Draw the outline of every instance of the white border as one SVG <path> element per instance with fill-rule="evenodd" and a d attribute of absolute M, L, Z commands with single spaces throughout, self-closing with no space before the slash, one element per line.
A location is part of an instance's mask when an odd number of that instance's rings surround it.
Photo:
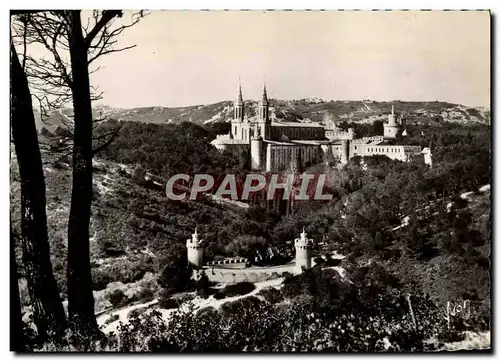
<path fill-rule="evenodd" d="M 196 1 L 190 0 L 165 2 L 161 1 L 136 1 L 131 0 L 113 1 L 92 0 L 84 1 L 73 1 L 69 4 L 52 0 L 41 3 L 32 0 L 28 1 L 19 1 L 13 2 L 2 2 L 2 15 L 0 19 L 2 32 L 5 40 L 4 46 L 0 48 L 3 53 L 0 57 L 3 81 L 5 91 L 1 99 L 1 104 L 3 117 L 0 123 L 2 140 L 2 152 L 0 158 L 0 165 L 1 175 L 0 179 L 2 192 L 0 197 L 1 216 L 0 220 L 1 232 L 4 237 L 1 243 L 3 262 L 1 262 L 2 274 L 0 287 L 4 294 L 0 300 L 3 311 L 0 315 L 2 351 L 9 351 L 9 303 L 7 295 L 9 288 L 9 266 L 8 253 L 9 221 L 9 115 L 9 72 L 8 36 L 9 26 L 8 8 L 25 9 L 34 9 L 43 7 L 52 9 L 61 8 L 61 5 L 87 9 L 95 8 L 152 9 L 296 9 L 397 9 L 492 9 L 497 16 L 500 12 L 499 2 L 491 0 L 487 1 L 444 1 L 430 0 L 408 1 L 380 1 L 374 2 L 355 0 L 348 1 L 344 0 L 335 1 L 321 0 L 284 1 L 270 0 L 230 0 Z M 491 345 L 498 345 L 498 332 L 492 332 L 495 337 Z M 332 356 L 337 358 L 352 357 L 364 358 L 368 355 L 360 356 Z M 498 109 L 498 95 L 495 94 L 494 109 Z M 496 244 L 494 257 L 498 260 L 498 250 L 500 246 Z M 144 355 L 133 355 L 131 359 L 140 359 Z M 498 130 L 496 125 L 494 141 L 498 139 Z M 495 37 L 491 41 L 498 37 L 498 24 L 495 30 Z M 177 358 L 181 356 L 168 355 L 162 357 Z M 495 51 L 495 66 L 499 60 Z M 495 212 L 493 222 L 497 220 L 498 212 Z M 495 167 L 497 169 L 499 160 L 495 158 Z M 498 290 L 498 277 L 494 283 Z M 495 314 L 495 325 L 498 325 L 498 319 Z M 260 358 L 268 358 L 270 355 L 261 355 Z M 94 357 L 101 358 L 105 355 L 94 355 Z M 496 204 L 496 196 L 492 204 Z M 242 356 L 230 355 L 238 358 Z M 13 357 L 11 352 L 8 356 Z"/>

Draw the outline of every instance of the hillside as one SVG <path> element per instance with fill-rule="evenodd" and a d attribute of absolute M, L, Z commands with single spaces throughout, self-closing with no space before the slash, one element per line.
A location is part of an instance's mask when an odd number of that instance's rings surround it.
<path fill-rule="evenodd" d="M 182 260 L 186 253 L 185 243 L 196 225 L 206 244 L 205 260 L 227 257 L 250 257 L 268 246 L 287 247 L 303 228 L 314 241 L 313 256 L 338 253 L 346 256 L 340 265 L 353 284 L 338 279 L 338 272 L 328 273 L 331 265 L 325 264 L 325 274 L 317 270 L 300 278 L 286 276 L 283 281 L 283 313 L 264 314 L 260 320 L 252 310 L 250 319 L 235 323 L 246 330 L 276 316 L 284 323 L 305 317 L 304 306 L 330 313 L 326 327 L 330 327 L 348 307 L 354 307 L 352 313 L 369 312 L 359 319 L 360 337 L 370 335 L 368 317 L 377 317 L 383 325 L 393 321 L 383 319 L 390 313 L 380 313 L 381 309 L 391 308 L 410 327 L 399 297 L 406 292 L 411 292 L 419 320 L 425 324 L 425 338 L 446 329 L 442 315 L 447 299 L 470 299 L 475 316 L 456 330 L 489 331 L 490 191 L 484 185 L 490 183 L 490 127 L 481 124 L 467 125 L 449 123 L 438 126 L 412 125 L 408 143 L 423 145 L 432 139 L 435 164 L 430 168 L 425 165 L 392 161 L 385 157 L 365 158 L 366 169 L 354 158 L 342 168 L 331 167 L 309 171 L 327 173 L 335 196 L 331 202 L 296 202 L 288 215 L 281 209 L 257 202 L 246 208 L 216 202 L 209 196 L 193 201 L 180 202 L 166 199 L 164 185 L 167 177 L 176 173 L 244 174 L 244 168 L 237 158 L 217 151 L 210 144 L 213 128 L 220 123 L 194 124 L 155 124 L 131 121 L 125 123 L 114 141 L 94 158 L 90 250 L 96 312 L 103 312 L 100 322 L 110 327 L 134 314 L 148 310 L 143 306 L 156 300 L 161 314 L 175 302 L 165 295 L 164 280 L 183 269 L 172 259 Z M 66 292 L 67 225 L 70 202 L 71 172 L 68 158 L 44 166 L 47 195 L 47 213 L 53 270 L 64 300 Z M 11 215 L 14 234 L 20 232 L 19 180 L 15 155 L 12 149 L 11 178 Z M 20 278 L 23 306 L 29 306 L 25 280 Z M 319 287 L 320 293 L 310 294 L 311 287 Z M 407 331 L 401 331 L 398 336 L 406 340 Z M 266 312 L 282 312 L 265 306 Z M 286 330 L 294 332 L 302 328 L 295 326 Z M 226 336 L 223 330 L 208 331 Z M 17 256 L 21 266 L 21 253 L 18 247 Z M 235 281 L 236 271 L 227 277 Z M 282 256 L 275 264 L 287 262 Z M 336 332 L 327 337 L 333 339 L 340 334 Z M 312 296 L 320 303 L 309 302 Z M 377 328 L 372 332 L 386 334 Z M 420 140 L 423 129 L 427 136 Z M 39 136 L 52 136 L 47 131 Z M 376 302 L 378 307 L 366 307 Z M 446 341 L 445 334 L 438 339 Z"/>
<path fill-rule="evenodd" d="M 361 101 L 325 101 L 317 99 L 305 99 L 288 101 L 271 99 L 270 116 L 273 121 L 319 122 L 330 127 L 334 123 L 339 124 L 343 122 L 366 123 L 372 123 L 377 120 L 385 120 L 394 103 L 397 114 L 403 114 L 408 124 L 437 125 L 445 123 L 457 123 L 464 124 L 473 123 L 490 124 L 490 110 L 486 108 L 472 108 L 460 105 L 443 102 L 415 102 L 397 101 L 391 102 Z M 157 106 L 126 109 L 106 106 L 97 106 L 94 111 L 96 117 L 106 116 L 118 120 L 161 124 L 170 123 L 177 124 L 182 122 L 189 121 L 199 124 L 208 124 L 218 122 L 227 122 L 232 119 L 233 107 L 232 101 L 225 101 L 212 104 L 172 108 Z M 37 112 L 37 125 L 39 129 L 43 126 L 50 129 L 62 124 L 60 111 L 53 111 L 44 123 Z M 245 102 L 247 115 L 251 117 L 257 114 L 258 103 L 250 100 Z M 61 113 L 70 115 L 72 111 L 64 108 Z"/>

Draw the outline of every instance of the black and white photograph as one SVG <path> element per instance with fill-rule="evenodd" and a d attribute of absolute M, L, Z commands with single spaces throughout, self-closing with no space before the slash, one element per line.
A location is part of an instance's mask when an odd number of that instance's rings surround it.
<path fill-rule="evenodd" d="M 492 12 L 488 10 L 291 10 L 180 10 L 89 10 L 11 10 L 9 16 L 9 127 L 9 261 L 9 346 L 12 354 L 69 353 L 233 353 L 426 354 L 491 352 L 493 255 L 492 250 Z"/>

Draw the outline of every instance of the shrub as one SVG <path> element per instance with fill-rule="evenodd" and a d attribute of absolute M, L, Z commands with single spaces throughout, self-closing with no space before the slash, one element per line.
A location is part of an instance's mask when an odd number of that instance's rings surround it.
<path fill-rule="evenodd" d="M 325 265 L 328 266 L 334 267 L 338 266 L 343 262 L 341 261 L 343 260 L 339 259 L 330 258 L 326 260 Z"/>
<path fill-rule="evenodd" d="M 268 302 L 272 304 L 275 304 L 284 300 L 283 296 L 279 290 L 273 287 L 269 287 L 269 288 L 262 289 L 257 295 L 261 296 Z"/>
<path fill-rule="evenodd" d="M 154 270 L 149 258 L 144 257 L 134 261 L 128 260 L 118 260 L 109 265 L 96 268 L 92 268 L 92 281 L 94 290 L 101 290 L 106 288 L 109 283 L 119 281 L 125 283 L 135 282 L 143 278 L 144 275 L 148 272 L 153 272 Z"/>
<path fill-rule="evenodd" d="M 173 262 L 175 263 L 168 264 L 164 267 L 158 279 L 158 283 L 164 288 L 164 290 L 171 294 L 187 290 L 190 286 L 190 280 L 192 275 L 192 271 L 191 267 L 187 267 L 183 266 L 177 262 Z"/>
<path fill-rule="evenodd" d="M 218 291 L 214 294 L 214 298 L 218 300 L 220 299 L 224 299 L 226 296 L 226 295 L 223 290 L 224 289 L 222 289 Z"/>
<path fill-rule="evenodd" d="M 240 282 L 233 285 L 229 285 L 224 288 L 224 292 L 226 295 L 226 297 L 231 297 L 239 295 L 244 295 L 249 293 L 255 290 L 255 285 L 251 282 Z"/>
<path fill-rule="evenodd" d="M 212 316 L 217 313 L 217 311 L 214 307 L 210 306 L 200 309 L 197 313 L 197 316 L 202 317 Z"/>
<path fill-rule="evenodd" d="M 232 297 L 240 295 L 244 295 L 249 293 L 253 291 L 255 289 L 255 285 L 251 282 L 240 282 L 232 285 L 228 285 L 222 289 L 218 290 L 214 295 L 215 300 L 216 299 L 222 299 L 228 297 Z"/>
<path fill-rule="evenodd" d="M 107 325 L 113 322 L 118 320 L 119 319 L 119 315 L 115 314 L 112 315 L 107 319 L 106 320 L 104 323 L 106 325 Z"/>
<path fill-rule="evenodd" d="M 169 291 L 165 289 L 161 291 L 158 304 L 160 308 L 167 309 L 178 308 L 180 304 L 179 300 L 175 298 L 172 298 L 170 293 L 169 292 Z"/>
<path fill-rule="evenodd" d="M 316 257 L 314 260 L 314 261 L 316 265 L 320 265 L 324 264 L 325 260 L 321 257 Z"/>
<path fill-rule="evenodd" d="M 150 287 L 144 286 L 146 287 L 141 287 L 137 295 L 137 300 L 141 301 L 146 302 L 152 301 L 154 298 L 154 292 Z"/>
<path fill-rule="evenodd" d="M 140 307 L 132 310 L 129 312 L 127 316 L 129 319 L 132 318 L 139 316 L 141 314 L 142 314 L 147 311 L 148 307 L 144 306 L 145 307 Z"/>
<path fill-rule="evenodd" d="M 128 300 L 127 296 L 123 293 L 123 291 L 119 289 L 116 289 L 108 293 L 108 299 L 112 306 L 115 307 L 121 307 L 125 305 L 126 304 Z"/>
<path fill-rule="evenodd" d="M 181 304 L 192 300 L 196 297 L 192 294 L 188 293 L 182 293 L 184 294 L 179 294 L 171 296 L 171 298 L 177 300 L 179 304 Z"/>
<path fill-rule="evenodd" d="M 227 302 L 221 305 L 221 310 L 223 314 L 242 315 L 245 311 L 250 313 L 253 309 L 257 309 L 263 303 L 257 297 L 253 296 L 248 296 L 231 302 Z"/>
<path fill-rule="evenodd" d="M 196 291 L 197 295 L 203 298 L 207 298 L 209 294 L 209 290 L 210 282 L 208 277 L 204 271 L 200 271 L 199 278 L 196 283 Z"/>
<path fill-rule="evenodd" d="M 159 302 L 159 307 L 163 309 L 169 309 L 178 308 L 180 305 L 179 301 L 175 299 L 169 298 L 165 299 L 160 299 Z"/>

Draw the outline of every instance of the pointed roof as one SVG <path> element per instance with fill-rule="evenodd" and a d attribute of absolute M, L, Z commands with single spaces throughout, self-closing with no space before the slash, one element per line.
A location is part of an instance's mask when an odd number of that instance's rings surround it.
<path fill-rule="evenodd" d="M 236 103 L 241 104 L 243 103 L 242 92 L 241 84 L 241 80 L 242 79 L 238 78 L 238 95 Z"/>
<path fill-rule="evenodd" d="M 261 101 L 261 105 L 267 105 L 268 103 L 267 94 L 266 85 L 264 82 L 263 89 L 262 97 Z"/>

